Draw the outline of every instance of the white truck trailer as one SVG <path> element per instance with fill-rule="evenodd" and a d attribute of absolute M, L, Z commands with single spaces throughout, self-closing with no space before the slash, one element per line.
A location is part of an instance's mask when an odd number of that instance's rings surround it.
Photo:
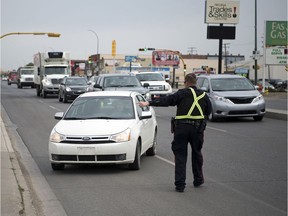
<path fill-rule="evenodd" d="M 70 76 L 71 74 L 70 60 L 70 56 L 68 52 L 48 52 L 46 53 L 38 53 L 34 55 L 34 83 L 36 90 L 37 96 L 41 96 L 44 98 L 46 98 L 48 94 L 58 94 L 59 89 L 59 85 L 65 76 Z"/>

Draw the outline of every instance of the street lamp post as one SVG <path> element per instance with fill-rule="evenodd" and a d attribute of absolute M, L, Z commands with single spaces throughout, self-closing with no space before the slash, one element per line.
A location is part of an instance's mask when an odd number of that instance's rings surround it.
<path fill-rule="evenodd" d="M 99 38 L 96 32 L 92 30 L 87 30 L 93 33 L 97 38 L 97 54 L 99 54 Z"/>
<path fill-rule="evenodd" d="M 61 34 L 57 33 L 45 32 L 11 32 L 13 33 L 8 33 L 1 36 L 0 39 L 1 39 L 7 36 L 12 35 L 47 35 L 49 37 L 60 37 Z"/>

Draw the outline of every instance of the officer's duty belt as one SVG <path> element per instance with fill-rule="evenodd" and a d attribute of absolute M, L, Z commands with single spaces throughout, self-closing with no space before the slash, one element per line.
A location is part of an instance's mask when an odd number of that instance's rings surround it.
<path fill-rule="evenodd" d="M 203 120 L 198 120 L 184 119 L 176 119 L 175 122 L 177 124 L 184 124 L 199 125 L 202 121 Z"/>

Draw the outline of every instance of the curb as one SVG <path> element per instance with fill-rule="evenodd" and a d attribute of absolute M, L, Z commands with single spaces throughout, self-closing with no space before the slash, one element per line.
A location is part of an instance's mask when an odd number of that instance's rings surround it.
<path fill-rule="evenodd" d="M 25 211 L 23 215 L 35 216 L 33 215 L 42 216 L 67 216 L 67 215 L 63 207 L 50 187 L 47 181 L 44 177 L 26 146 L 19 135 L 16 130 L 17 129 L 12 123 L 5 110 L 1 104 L 1 130 L 6 131 L 6 133 L 2 135 L 5 136 L 7 141 L 8 139 L 11 144 L 11 148 L 14 149 L 16 158 L 19 164 L 19 174 L 23 174 L 23 188 L 27 188 L 27 192 L 29 191 L 30 196 L 24 196 L 24 203 L 27 203 L 27 208 L 25 205 Z M 34 214 L 30 209 L 35 209 Z M 1 203 L 4 202 L 2 198 Z M 16 203 L 11 203 L 14 205 Z M 8 161 L 4 161 L 5 163 Z M 11 215 L 11 213 L 7 215 Z M 3 128 L 2 126 L 3 121 Z M 1 195 L 2 197 L 2 190 Z M 2 175 L 1 178 L 2 181 Z"/>
<path fill-rule="evenodd" d="M 264 118 L 267 117 L 267 118 L 271 118 L 281 120 L 286 120 L 287 122 L 287 111 L 280 110 L 270 109 L 266 109 L 266 112 Z"/>

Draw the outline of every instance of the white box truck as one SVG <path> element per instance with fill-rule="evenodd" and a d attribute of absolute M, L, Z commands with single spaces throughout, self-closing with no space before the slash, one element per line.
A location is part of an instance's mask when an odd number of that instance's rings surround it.
<path fill-rule="evenodd" d="M 24 86 L 31 86 L 31 88 L 34 88 L 34 67 L 32 66 L 27 66 L 23 67 L 19 67 L 17 71 L 17 86 L 18 88 L 22 88 Z"/>
<path fill-rule="evenodd" d="M 34 55 L 34 83 L 36 90 L 37 96 L 41 96 L 44 98 L 46 98 L 48 94 L 58 94 L 59 89 L 59 85 L 64 77 L 71 75 L 70 58 L 70 54 L 67 52 L 49 52 L 45 53 L 38 53 Z"/>

